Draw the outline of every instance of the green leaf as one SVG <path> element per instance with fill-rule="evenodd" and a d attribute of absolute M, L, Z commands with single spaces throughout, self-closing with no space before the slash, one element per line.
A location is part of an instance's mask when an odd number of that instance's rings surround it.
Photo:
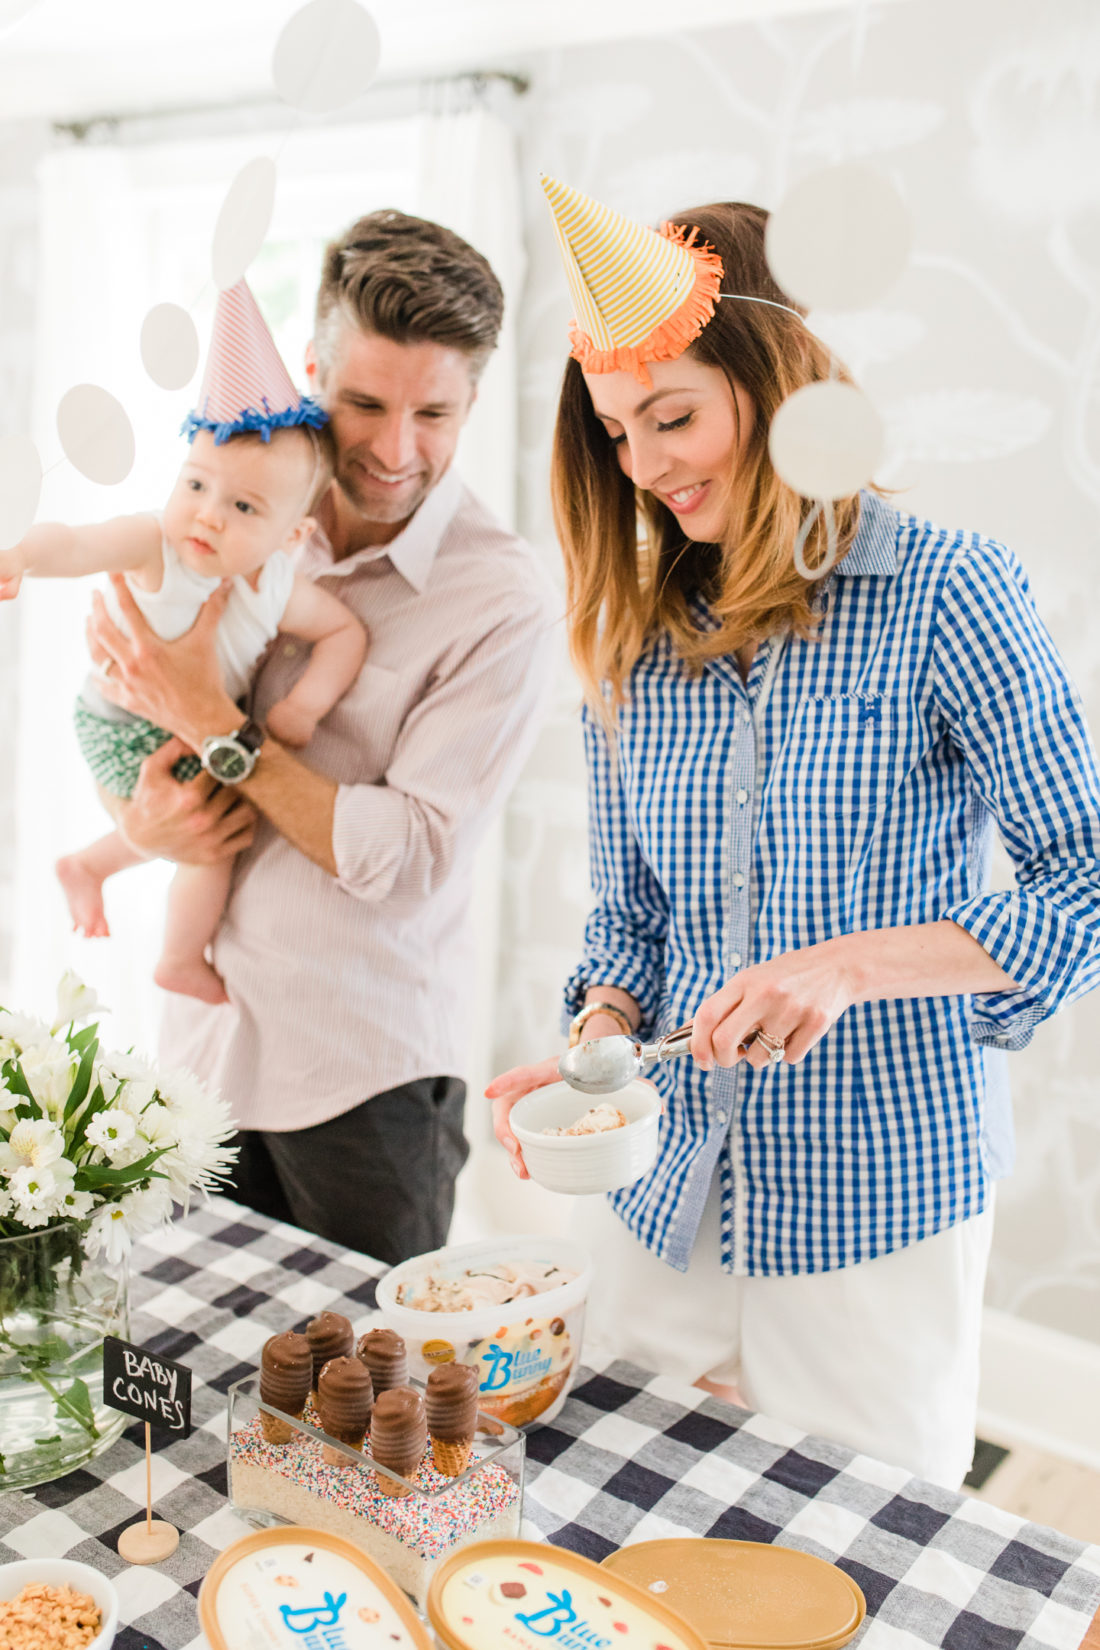
<path fill-rule="evenodd" d="M 91 1046 L 94 1050 L 98 1048 L 98 1042 L 97 1038 L 98 1028 L 97 1024 L 92 1024 L 80 1031 L 71 1035 L 68 1040 L 72 1050 L 82 1055 Z"/>
<path fill-rule="evenodd" d="M 152 1170 L 152 1166 L 169 1148 L 157 1148 L 132 1164 L 121 1167 L 90 1165 L 82 1166 L 80 1173 L 84 1188 L 94 1190 L 104 1186 L 125 1186 L 133 1181 L 147 1178 L 168 1178 L 161 1173 Z"/>
<path fill-rule="evenodd" d="M 40 1118 L 45 1115 L 28 1084 L 19 1061 L 13 1057 L 3 1066 L 3 1072 L 9 1091 L 22 1097 L 31 1110 L 31 1116 Z M 26 1108 L 20 1107 L 21 1112 Z"/>
<path fill-rule="evenodd" d="M 80 1417 L 90 1423 L 94 1422 L 94 1414 L 90 1394 L 85 1382 L 78 1378 L 72 1384 L 68 1390 L 66 1396 L 73 1409 L 77 1411 Z"/>
<path fill-rule="evenodd" d="M 101 1085 L 97 1083 L 88 1104 L 76 1119 L 69 1137 L 68 1155 L 72 1156 L 73 1152 L 84 1144 L 88 1125 L 93 1117 L 104 1108 L 105 1096 Z M 65 1119 L 68 1121 L 68 1112 Z"/>
<path fill-rule="evenodd" d="M 68 1122 L 83 1102 L 88 1093 L 96 1048 L 94 1044 L 84 1049 L 73 1085 L 64 1109 L 64 1121 Z"/>

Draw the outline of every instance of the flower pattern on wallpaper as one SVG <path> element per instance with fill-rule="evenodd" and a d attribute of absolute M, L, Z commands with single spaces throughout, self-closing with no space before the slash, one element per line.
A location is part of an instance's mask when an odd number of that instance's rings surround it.
<path fill-rule="evenodd" d="M 1100 35 L 1093 0 L 1056 0 L 1040 15 L 1028 0 L 970 0 L 962 28 L 957 0 L 921 0 L 920 5 L 863 8 L 866 39 L 856 39 L 852 9 L 554 54 L 530 95 L 524 141 L 531 162 L 627 212 L 650 220 L 694 199 L 733 197 L 773 205 L 788 185 L 816 166 L 856 158 L 886 169 L 914 212 L 916 236 L 909 271 L 874 310 L 811 316 L 811 324 L 849 366 L 883 412 L 890 446 L 880 479 L 901 487 L 898 508 L 1004 537 L 1022 553 L 1046 616 L 1080 685 L 1094 728 L 1100 729 L 1100 640 L 1087 602 L 1100 561 L 1099 490 L 1088 437 L 1100 438 L 1095 354 L 1100 347 Z M 993 1305 L 1100 1342 L 1100 1135 L 1093 1075 L 1100 1061 L 1100 1015 L 1088 998 L 1043 1027 L 1011 1064 L 1019 1146 L 1017 1174 L 1000 1187 L 989 1297 Z M 576 686 L 564 661 L 555 707 L 507 816 L 498 1068 L 559 1047 L 560 988 L 577 954 L 588 901 L 584 785 Z M 554 545 L 547 486 L 553 408 L 565 356 L 569 307 L 544 203 L 528 191 L 529 280 L 521 323 L 521 528 L 541 547 Z M 1010 885 L 1012 864 L 998 847 L 992 885 Z M 661 94 L 671 84 L 691 96 L 673 105 Z"/>

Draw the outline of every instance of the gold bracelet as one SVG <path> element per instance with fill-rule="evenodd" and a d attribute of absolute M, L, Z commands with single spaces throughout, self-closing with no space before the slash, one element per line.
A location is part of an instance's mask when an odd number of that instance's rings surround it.
<path fill-rule="evenodd" d="M 626 1036 L 634 1037 L 634 1030 L 625 1012 L 616 1006 L 602 1002 L 595 1002 L 584 1005 L 570 1023 L 569 1046 L 574 1047 L 580 1042 L 582 1030 L 588 1019 L 599 1013 L 607 1014 L 617 1020 Z"/>

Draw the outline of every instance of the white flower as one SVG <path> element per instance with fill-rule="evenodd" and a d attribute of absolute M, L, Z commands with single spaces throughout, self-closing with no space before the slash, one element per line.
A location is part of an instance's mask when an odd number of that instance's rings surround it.
<path fill-rule="evenodd" d="M 92 1221 L 85 1244 L 87 1254 L 93 1258 L 102 1252 L 110 1264 L 117 1264 L 129 1252 L 134 1237 L 142 1235 L 170 1217 L 172 1206 L 171 1196 L 158 1181 L 146 1190 L 129 1194 L 120 1201 L 102 1207 Z"/>
<path fill-rule="evenodd" d="M 14 1201 L 9 1192 L 6 1188 L 0 1188 L 0 1217 L 6 1217 L 12 1212 L 14 1205 Z"/>
<path fill-rule="evenodd" d="M 90 1258 L 95 1258 L 102 1252 L 109 1264 L 118 1264 L 128 1253 L 133 1243 L 127 1225 L 125 1212 L 121 1204 L 114 1203 L 106 1206 L 97 1213 L 90 1226 L 85 1243 L 85 1251 Z"/>
<path fill-rule="evenodd" d="M 110 1108 L 95 1115 L 87 1126 L 86 1138 L 92 1145 L 100 1147 L 113 1162 L 118 1157 L 122 1150 L 130 1145 L 136 1134 L 135 1120 L 128 1113 L 117 1108 Z"/>
<path fill-rule="evenodd" d="M 70 1051 L 63 1045 L 53 1041 L 25 1049 L 20 1062 L 28 1087 L 43 1110 L 49 1114 L 59 1114 L 70 1094 L 73 1078 L 73 1062 Z"/>
<path fill-rule="evenodd" d="M 161 1076 L 158 1083 L 163 1101 L 178 1132 L 178 1145 L 158 1160 L 157 1168 L 166 1175 L 173 1194 L 187 1207 L 192 1189 L 205 1193 L 218 1190 L 226 1172 L 236 1160 L 239 1148 L 225 1144 L 236 1131 L 226 1103 L 218 1095 L 212 1094 L 191 1072 L 175 1070 Z"/>
<path fill-rule="evenodd" d="M 53 1028 L 55 1032 L 68 1024 L 87 1020 L 102 1007 L 95 990 L 85 985 L 71 968 L 63 976 L 58 986 L 57 1001 L 57 1018 Z"/>
<path fill-rule="evenodd" d="M 144 1108 L 137 1120 L 137 1127 L 140 1135 L 148 1145 L 155 1148 L 177 1146 L 179 1138 L 179 1123 L 162 1103 L 153 1103 Z"/>
<path fill-rule="evenodd" d="M 90 1214 L 95 1205 L 95 1197 L 89 1192 L 75 1190 L 70 1182 L 68 1189 L 59 1197 L 57 1212 L 73 1219 L 82 1220 Z"/>
<path fill-rule="evenodd" d="M 0 1143 L 0 1171 L 11 1175 L 23 1168 L 44 1168 L 62 1157 L 65 1145 L 63 1134 L 54 1124 L 46 1120 L 24 1120 L 16 1122 L 6 1143 Z"/>
<path fill-rule="evenodd" d="M 50 1028 L 42 1021 L 25 1015 L 5 1010 L 0 1010 L 0 1044 L 13 1046 L 17 1051 L 48 1042 L 50 1038 Z"/>
<path fill-rule="evenodd" d="M 139 1123 L 142 1116 L 153 1102 L 156 1091 L 155 1083 L 149 1079 L 125 1080 L 114 1100 L 115 1106 L 119 1107 Z"/>
<path fill-rule="evenodd" d="M 14 1201 L 17 1217 L 25 1226 L 41 1226 L 59 1211 L 62 1200 L 72 1188 L 72 1165 L 66 1162 L 38 1169 L 27 1166 L 17 1169 L 9 1183 L 9 1190 Z"/>

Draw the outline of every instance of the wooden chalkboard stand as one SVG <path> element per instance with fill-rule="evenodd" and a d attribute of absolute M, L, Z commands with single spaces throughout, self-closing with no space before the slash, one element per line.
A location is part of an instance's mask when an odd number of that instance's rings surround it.
<path fill-rule="evenodd" d="M 179 1532 L 168 1522 L 152 1519 L 151 1458 L 151 1423 L 145 1422 L 146 1478 L 147 1500 L 145 1521 L 124 1529 L 118 1540 L 118 1552 L 125 1561 L 132 1564 L 155 1564 L 163 1561 L 175 1551 L 179 1542 Z"/>

